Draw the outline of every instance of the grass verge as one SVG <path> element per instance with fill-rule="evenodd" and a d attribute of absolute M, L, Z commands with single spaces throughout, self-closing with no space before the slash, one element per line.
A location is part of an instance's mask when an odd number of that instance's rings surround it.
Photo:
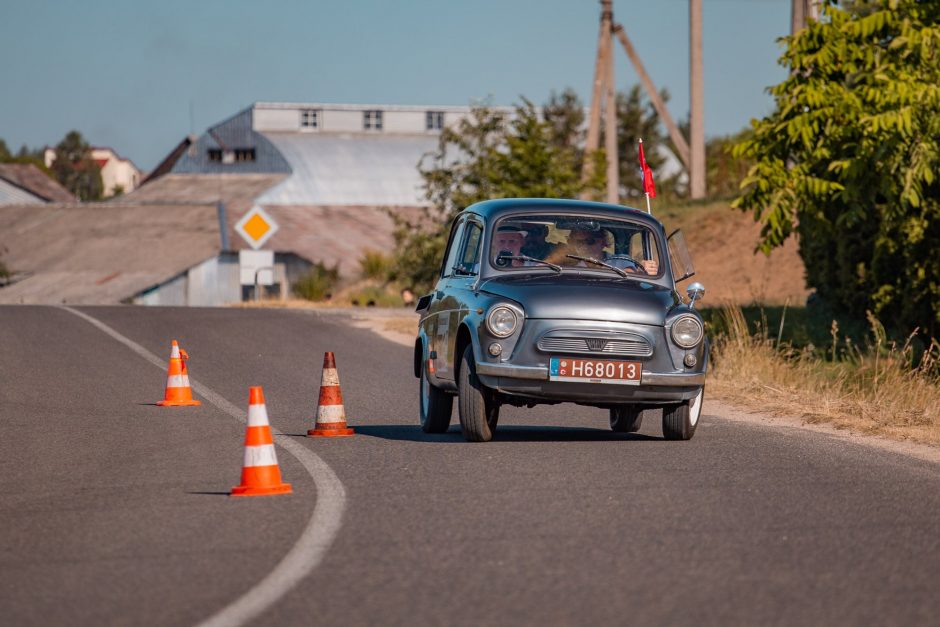
<path fill-rule="evenodd" d="M 778 335 L 768 331 L 767 323 L 754 333 L 740 307 L 732 306 L 712 314 L 716 325 L 708 386 L 710 395 L 747 408 L 773 414 L 795 416 L 811 423 L 828 423 L 838 428 L 938 445 L 940 440 L 940 344 L 935 340 L 925 349 L 916 352 L 910 341 L 900 344 L 888 341 L 883 328 L 878 321 L 870 317 L 871 332 L 864 346 L 840 336 L 837 323 L 831 324 L 831 349 L 823 352 L 811 345 L 797 348 L 791 343 L 778 341 Z"/>

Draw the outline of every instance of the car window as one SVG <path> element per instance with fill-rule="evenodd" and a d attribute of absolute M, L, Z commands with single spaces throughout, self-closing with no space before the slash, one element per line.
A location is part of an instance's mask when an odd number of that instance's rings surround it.
<path fill-rule="evenodd" d="M 483 231 L 482 227 L 477 223 L 472 221 L 467 223 L 466 229 L 465 242 L 460 264 L 461 269 L 467 274 L 477 274 L 479 270 L 480 245 Z"/>
<path fill-rule="evenodd" d="M 456 224 L 452 230 L 447 251 L 444 258 L 444 262 L 441 272 L 442 277 L 450 276 L 453 272 L 453 268 L 457 263 L 458 257 L 461 250 L 462 236 L 464 230 L 465 220 L 461 220 Z"/>
<path fill-rule="evenodd" d="M 644 222 L 632 220 L 627 215 L 623 218 L 547 212 L 539 215 L 527 214 L 505 216 L 495 224 L 490 237 L 490 248 L 487 256 L 492 267 L 500 271 L 548 271 L 551 267 L 542 261 L 558 266 L 586 268 L 610 272 L 601 265 L 576 258 L 580 257 L 598 261 L 618 268 L 629 274 L 650 277 L 663 275 L 662 256 L 656 233 Z"/>

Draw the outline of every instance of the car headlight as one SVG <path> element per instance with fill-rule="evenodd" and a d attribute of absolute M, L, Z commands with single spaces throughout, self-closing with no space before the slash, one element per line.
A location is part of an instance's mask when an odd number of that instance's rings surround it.
<path fill-rule="evenodd" d="M 694 347 L 702 340 L 704 332 L 702 324 L 697 317 L 690 315 L 686 315 L 680 317 L 673 323 L 671 333 L 673 341 L 679 346 L 686 349 Z"/>
<path fill-rule="evenodd" d="M 496 306 L 490 312 L 487 317 L 486 322 L 487 328 L 492 335 L 499 337 L 506 337 L 512 334 L 516 330 L 518 323 L 518 317 L 517 313 L 507 306 Z"/>

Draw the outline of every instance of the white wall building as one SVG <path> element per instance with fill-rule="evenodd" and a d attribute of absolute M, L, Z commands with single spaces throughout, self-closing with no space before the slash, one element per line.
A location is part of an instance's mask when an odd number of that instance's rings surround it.
<path fill-rule="evenodd" d="M 120 156 L 111 147 L 91 147 L 90 156 L 100 166 L 103 186 L 103 197 L 107 198 L 115 195 L 119 191 L 125 194 L 131 192 L 140 185 L 141 177 L 140 171 L 130 159 L 126 159 Z M 55 148 L 47 147 L 44 152 L 44 160 L 47 168 L 51 167 L 56 159 Z"/>

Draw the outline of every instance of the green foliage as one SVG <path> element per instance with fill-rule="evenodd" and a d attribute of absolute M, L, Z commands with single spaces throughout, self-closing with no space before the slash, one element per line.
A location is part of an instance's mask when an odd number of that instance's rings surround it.
<path fill-rule="evenodd" d="M 579 107 L 569 96 L 564 99 L 548 119 L 541 118 L 532 102 L 523 100 L 510 119 L 501 112 L 486 106 L 478 106 L 454 128 L 446 128 L 441 133 L 437 150 L 425 156 L 419 165 L 429 205 L 416 217 L 394 212 L 396 249 L 392 274 L 395 279 L 418 292 L 429 290 L 436 279 L 452 219 L 464 208 L 476 202 L 491 198 L 524 197 L 573 198 L 583 191 L 600 194 L 603 189 L 603 167 L 596 169 L 600 174 L 584 185 L 580 182 L 581 158 L 576 139 L 563 137 L 564 128 L 573 133 L 577 132 L 570 109 Z"/>
<path fill-rule="evenodd" d="M 862 3 L 851 12 L 826 5 L 825 18 L 790 37 L 780 62 L 791 71 L 787 79 L 770 90 L 777 102 L 774 114 L 752 123 L 754 136 L 738 144 L 733 154 L 756 159 L 734 204 L 752 212 L 762 224 L 762 248 L 767 252 L 797 232 L 809 283 L 832 306 L 860 317 L 867 308 L 900 329 L 918 328 L 934 336 L 940 329 L 940 186 L 937 175 L 940 164 L 940 26 L 940 3 L 911 0 L 874 0 Z"/>
<path fill-rule="evenodd" d="M 741 154 L 735 154 L 734 147 L 747 139 L 752 135 L 750 129 L 746 129 L 736 134 L 714 137 L 706 141 L 706 188 L 709 199 L 728 199 L 736 196 L 740 189 L 740 185 L 755 162 L 754 158 Z"/>
<path fill-rule="evenodd" d="M 642 137 L 644 144 L 644 153 L 648 164 L 653 171 L 658 194 L 671 195 L 675 193 L 675 179 L 666 179 L 659 175 L 665 160 L 660 154 L 660 146 L 670 144 L 662 129 L 658 115 L 652 105 L 644 96 L 640 85 L 636 84 L 632 86 L 628 92 L 619 92 L 616 98 L 619 168 L 620 195 L 628 199 L 644 199 L 642 181 L 638 158 L 638 139 Z M 664 102 L 668 102 L 669 94 L 665 90 L 660 94 Z"/>
<path fill-rule="evenodd" d="M 393 260 L 387 255 L 379 251 L 367 249 L 359 260 L 360 267 L 364 278 L 380 280 L 387 280 L 391 271 Z"/>
<path fill-rule="evenodd" d="M 331 267 L 326 266 L 323 262 L 317 262 L 304 274 L 300 277 L 294 285 L 293 290 L 296 295 L 307 300 L 318 301 L 330 298 L 339 278 L 339 271 L 338 264 Z"/>
<path fill-rule="evenodd" d="M 12 156 L 6 143 L 1 137 L 0 140 L 0 162 L 5 162 L 9 160 Z"/>
<path fill-rule="evenodd" d="M 349 293 L 347 297 L 353 306 L 400 307 L 404 304 L 401 295 L 387 286 L 381 286 L 369 285 L 357 291 Z"/>
<path fill-rule="evenodd" d="M 102 199 L 103 189 L 100 167 L 90 156 L 90 147 L 78 131 L 73 130 L 68 133 L 56 147 L 56 159 L 52 165 L 52 171 L 59 182 L 82 201 L 89 201 Z"/>

